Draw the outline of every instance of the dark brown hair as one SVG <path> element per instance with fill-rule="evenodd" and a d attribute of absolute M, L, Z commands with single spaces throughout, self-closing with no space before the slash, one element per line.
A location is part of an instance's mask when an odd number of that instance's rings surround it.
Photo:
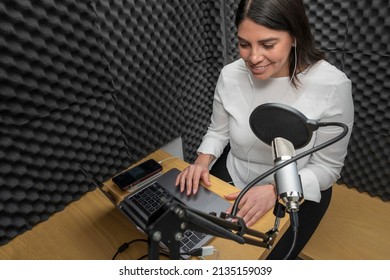
<path fill-rule="evenodd" d="M 307 68 L 324 58 L 323 53 L 315 47 L 314 39 L 310 29 L 309 22 L 306 14 L 304 5 L 302 0 L 241 0 L 236 13 L 235 24 L 237 28 L 244 19 L 249 19 L 258 24 L 271 29 L 285 31 L 289 33 L 296 41 L 296 50 L 297 58 L 290 53 L 289 74 L 293 84 L 296 88 L 299 82 L 297 74 Z M 293 72 L 296 65 L 297 71 Z"/>

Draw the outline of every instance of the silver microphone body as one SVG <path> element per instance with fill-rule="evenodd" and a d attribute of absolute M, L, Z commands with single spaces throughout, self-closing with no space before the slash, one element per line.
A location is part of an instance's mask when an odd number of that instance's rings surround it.
<path fill-rule="evenodd" d="M 286 207 L 287 212 L 298 211 L 300 203 L 302 202 L 304 197 L 302 187 L 300 176 L 299 176 L 296 162 L 294 161 L 275 172 L 274 176 L 276 187 L 277 193 L 279 198 Z M 273 158 L 275 166 L 279 165 L 295 156 L 295 152 L 293 144 L 289 141 L 280 137 L 276 137 L 272 142 L 272 146 Z"/>

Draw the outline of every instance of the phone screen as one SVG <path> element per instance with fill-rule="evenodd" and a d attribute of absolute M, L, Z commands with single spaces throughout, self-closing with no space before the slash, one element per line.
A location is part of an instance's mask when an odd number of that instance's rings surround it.
<path fill-rule="evenodd" d="M 141 166 L 137 166 L 133 168 L 129 174 L 134 180 L 138 180 L 140 179 L 146 175 L 147 175 L 148 171 L 147 169 L 141 167 Z"/>
<path fill-rule="evenodd" d="M 141 182 L 146 179 L 162 170 L 162 166 L 154 160 L 148 160 L 118 175 L 113 178 L 113 182 L 120 188 L 125 190 L 132 186 Z"/>

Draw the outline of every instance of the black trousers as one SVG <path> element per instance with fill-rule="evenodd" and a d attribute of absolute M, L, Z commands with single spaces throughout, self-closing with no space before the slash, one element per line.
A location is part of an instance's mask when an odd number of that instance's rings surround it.
<path fill-rule="evenodd" d="M 330 203 L 332 194 L 332 188 L 330 188 L 321 192 L 321 201 L 318 203 L 310 201 L 304 201 L 300 206 L 298 213 L 299 220 L 298 235 L 295 247 L 290 255 L 289 259 L 296 259 L 317 228 L 319 224 L 326 212 Z M 280 239 L 276 245 L 271 251 L 267 258 L 270 260 L 280 260 L 285 258 L 290 250 L 293 242 L 293 231 L 291 227 L 289 227 Z M 211 174 L 227 182 L 231 182 L 232 180 L 226 168 L 226 159 L 229 148 L 228 146 L 223 154 L 220 158 L 219 158 L 210 171 Z"/>

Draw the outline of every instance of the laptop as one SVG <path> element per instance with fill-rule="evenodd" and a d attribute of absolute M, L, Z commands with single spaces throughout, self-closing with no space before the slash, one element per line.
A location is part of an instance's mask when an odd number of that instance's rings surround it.
<path fill-rule="evenodd" d="M 205 213 L 213 213 L 218 214 L 227 210 L 232 205 L 221 197 L 204 187 L 200 187 L 196 195 L 187 196 L 185 193 L 181 193 L 179 188 L 175 186 L 175 181 L 177 176 L 181 170 L 174 168 L 162 174 L 145 184 L 139 187 L 128 195 L 117 205 L 110 195 L 96 180 L 92 178 L 90 174 L 86 174 L 98 188 L 139 230 L 145 233 L 148 225 L 148 219 L 159 210 L 163 203 L 160 199 L 163 197 L 167 199 L 174 199 L 179 201 L 190 208 L 196 209 Z M 180 241 L 180 252 L 183 259 L 189 258 L 188 252 L 206 245 L 214 236 L 207 234 L 187 229 L 184 233 L 183 237 Z M 85 174 L 87 172 L 81 167 L 80 167 Z M 161 244 L 166 248 L 166 244 Z"/>

